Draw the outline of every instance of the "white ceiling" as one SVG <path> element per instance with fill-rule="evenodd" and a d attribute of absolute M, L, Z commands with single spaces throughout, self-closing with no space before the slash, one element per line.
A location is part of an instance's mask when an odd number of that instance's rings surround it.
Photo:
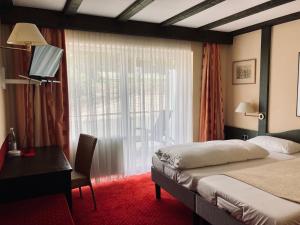
<path fill-rule="evenodd" d="M 60 11 L 62 11 L 66 2 L 66 0 L 13 0 L 13 4 L 17 6 L 21 6 L 28 7 L 46 9 Z"/>
<path fill-rule="evenodd" d="M 296 0 L 298 1 L 293 2 L 277 7 L 256 14 L 227 24 L 221 26 L 214 29 L 212 30 L 225 31 L 232 31 L 240 29 L 249 26 L 266 21 L 283 16 L 300 11 L 300 1 Z"/>
<path fill-rule="evenodd" d="M 136 0 L 83 0 L 79 8 L 78 13 L 101 16 L 110 17 L 116 17 L 131 4 Z"/>
<path fill-rule="evenodd" d="M 254 6 L 268 1 L 270 0 L 227 0 L 199 13 L 184 20 L 180 21 L 174 25 L 189 27 L 200 27 L 212 22 L 216 21 Z M 155 0 L 131 18 L 133 20 L 160 23 L 185 10 L 205 0 Z M 300 11 L 300 0 L 294 1 L 274 8 L 221 26 L 213 29 L 219 31 L 225 31 L 229 32 L 269 20 Z M 109 17 L 116 17 L 131 4 L 136 0 L 83 0 L 78 10 L 78 13 L 85 14 Z M 15 6 L 21 6 L 39 8 L 60 11 L 64 8 L 66 0 L 13 0 Z"/>
<path fill-rule="evenodd" d="M 205 1 L 203 0 L 172 0 L 155 0 L 155 1 L 149 4 L 149 5 L 134 16 L 130 19 L 135 20 L 149 22 L 153 22 L 160 23 L 185 10 L 199 3 Z"/>
<path fill-rule="evenodd" d="M 220 3 L 200 13 L 186 19 L 177 23 L 176 25 L 196 28 L 215 21 L 231 15 L 252 7 L 254 6 L 269 1 L 267 0 L 227 0 L 225 1 Z"/>

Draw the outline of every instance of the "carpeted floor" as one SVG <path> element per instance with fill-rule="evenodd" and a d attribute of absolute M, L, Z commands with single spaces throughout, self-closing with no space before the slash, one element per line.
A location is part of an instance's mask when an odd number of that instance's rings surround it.
<path fill-rule="evenodd" d="M 87 187 L 83 189 L 83 198 L 80 199 L 78 189 L 73 191 L 73 218 L 76 225 L 190 225 L 192 222 L 192 212 L 182 204 L 172 197 L 167 192 L 162 191 L 162 198 L 159 202 L 155 199 L 154 186 L 149 174 L 134 176 L 118 181 L 109 182 L 100 184 L 94 186 L 98 209 L 94 212 L 90 191 Z"/>

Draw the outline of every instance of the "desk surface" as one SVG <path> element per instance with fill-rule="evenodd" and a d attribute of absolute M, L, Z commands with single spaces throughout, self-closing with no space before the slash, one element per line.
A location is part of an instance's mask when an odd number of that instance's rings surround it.
<path fill-rule="evenodd" d="M 31 157 L 17 157 L 7 156 L 5 160 L 4 166 L 0 172 L 0 180 L 10 179 L 28 176 L 40 175 L 40 174 L 60 172 L 73 170 L 69 163 L 64 154 L 59 147 L 53 146 L 55 147 L 47 147 L 35 148 L 36 152 L 35 156 Z"/>

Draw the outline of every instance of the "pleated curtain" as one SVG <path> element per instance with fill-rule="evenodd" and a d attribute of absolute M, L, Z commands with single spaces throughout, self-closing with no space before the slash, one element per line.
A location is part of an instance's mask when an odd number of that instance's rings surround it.
<path fill-rule="evenodd" d="M 75 156 L 79 133 L 86 133 L 96 136 L 98 140 L 92 166 L 92 176 L 96 178 L 112 179 L 128 175 L 142 173 L 150 170 L 152 156 L 158 148 L 173 144 L 192 142 L 192 77 L 193 73 L 192 50 L 189 42 L 100 33 L 66 30 L 66 43 L 70 114 L 70 133 L 71 155 Z"/>
<path fill-rule="evenodd" d="M 224 119 L 223 100 L 222 87 L 221 76 L 220 53 L 220 48 L 218 44 L 205 43 L 203 46 L 202 77 L 201 95 L 200 110 L 200 119 L 199 140 L 201 141 L 220 140 L 224 139 Z"/>

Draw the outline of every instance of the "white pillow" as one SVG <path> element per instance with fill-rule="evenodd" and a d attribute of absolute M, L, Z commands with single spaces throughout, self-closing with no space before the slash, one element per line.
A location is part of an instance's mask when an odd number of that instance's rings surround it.
<path fill-rule="evenodd" d="M 269 155 L 268 151 L 261 147 L 252 143 L 240 140 L 227 140 L 223 141 L 216 141 L 202 142 L 187 144 L 176 145 L 160 148 L 156 153 L 156 154 L 160 160 L 168 164 L 173 168 L 178 169 L 189 169 L 210 166 L 225 164 L 230 163 L 250 160 L 255 159 L 265 158 Z"/>
<path fill-rule="evenodd" d="M 261 147 L 265 149 L 270 152 L 278 152 L 288 154 L 292 154 L 298 152 L 300 152 L 300 144 L 292 141 L 275 137 L 269 136 L 258 136 L 256 137 L 248 140 L 248 141 Z"/>

